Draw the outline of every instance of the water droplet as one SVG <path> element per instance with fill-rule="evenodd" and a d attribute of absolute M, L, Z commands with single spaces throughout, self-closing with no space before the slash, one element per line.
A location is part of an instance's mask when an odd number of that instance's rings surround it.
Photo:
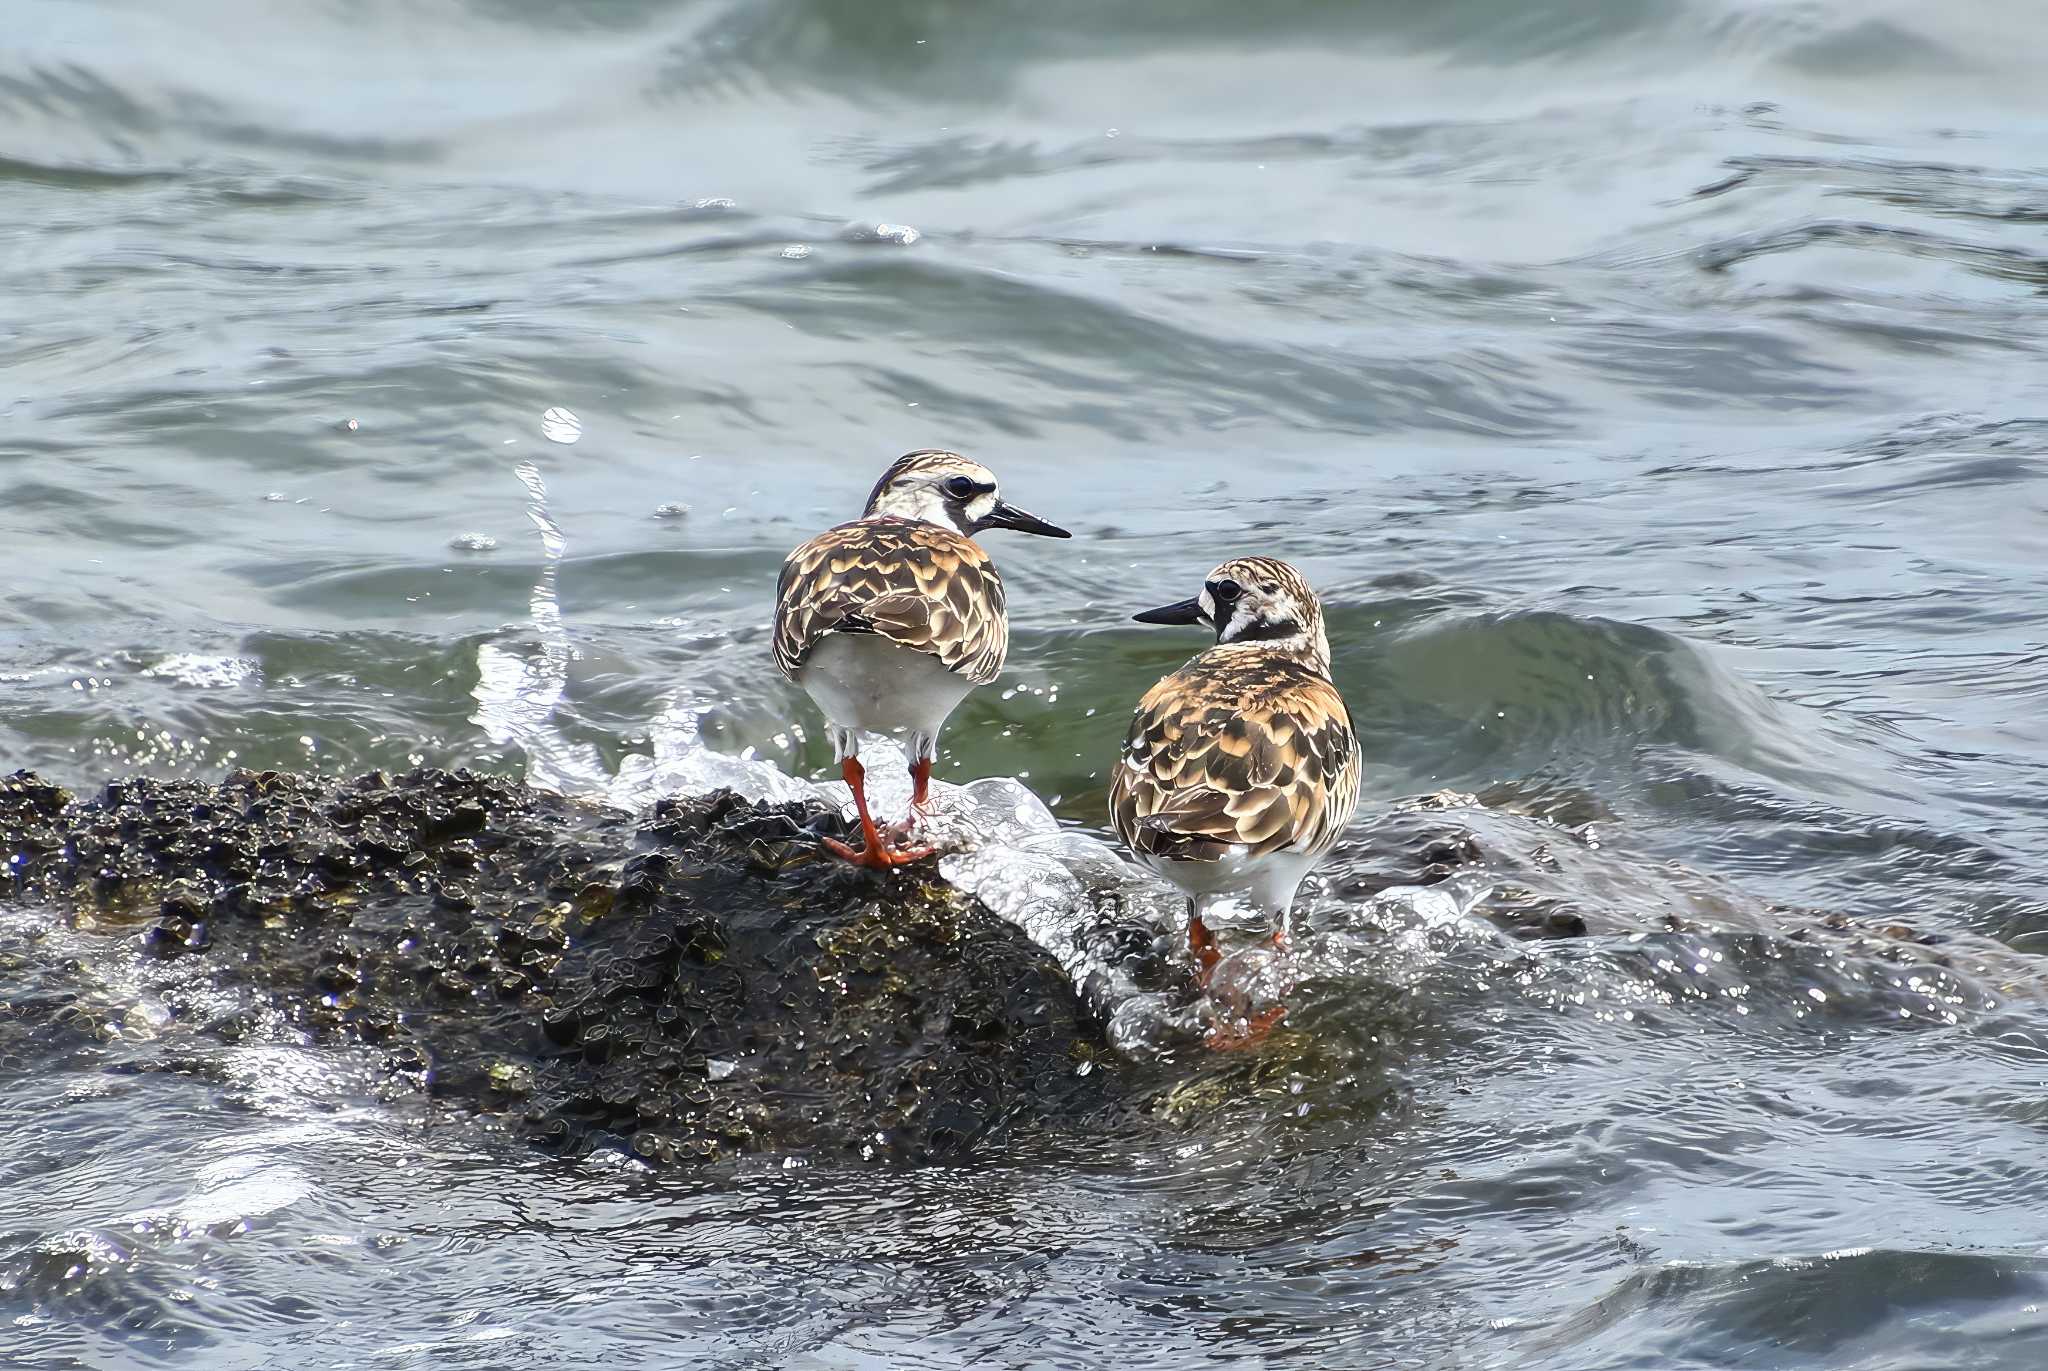
<path fill-rule="evenodd" d="M 583 425 L 578 417 L 564 408 L 550 407 L 542 416 L 542 436 L 550 441 L 562 444 L 572 444 L 578 441 L 583 433 Z"/>
<path fill-rule="evenodd" d="M 653 512 L 653 517 L 660 519 L 675 519 L 687 516 L 690 512 L 690 505 L 680 502 L 668 502 L 657 506 Z"/>
<path fill-rule="evenodd" d="M 784 247 L 781 252 L 781 256 L 788 260 L 801 260 L 809 257 L 812 251 L 808 245 L 800 243 L 793 243 Z"/>
<path fill-rule="evenodd" d="M 492 536 L 476 532 L 467 532 L 452 538 L 449 545 L 453 550 L 471 552 L 487 552 L 495 550 L 498 546 L 498 540 Z"/>

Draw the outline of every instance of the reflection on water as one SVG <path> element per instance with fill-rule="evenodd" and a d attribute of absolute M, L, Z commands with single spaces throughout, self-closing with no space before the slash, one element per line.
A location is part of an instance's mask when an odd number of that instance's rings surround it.
<path fill-rule="evenodd" d="M 0 1359 L 26 1366 L 881 1364 L 1693 1366 L 2038 1366 L 2043 1358 L 2039 1157 L 2048 593 L 2039 6 L 1731 3 L 984 5 L 437 0 L 405 10 L 24 0 L 0 59 L 0 418 L 0 731 L 9 761 L 85 789 L 120 773 L 475 765 L 619 803 L 716 784 L 809 795 L 830 751 L 762 642 L 776 565 L 804 534 L 849 516 L 888 455 L 940 443 L 989 459 L 1075 542 L 1000 549 L 1016 629 L 1009 675 L 961 708 L 939 767 L 955 799 L 965 850 L 945 870 L 1050 947 L 1162 1084 L 1141 1121 L 1028 1141 L 964 1168 L 881 1172 L 771 1155 L 713 1176 L 538 1159 L 261 1020 L 231 1045 L 184 1024 L 122 930 L 0 908 Z M 1239 954 L 1248 995 L 1288 983 L 1288 1025 L 1263 1052 L 1218 1058 L 1191 1047 L 1204 1012 L 1145 934 L 1177 911 L 1103 843 L 1102 780 L 1134 699 L 1183 653 L 1123 621 L 1238 552 L 1284 554 L 1327 591 L 1338 668 L 1370 759 L 1359 823 L 1308 894 L 1307 932 L 1286 964 Z"/>

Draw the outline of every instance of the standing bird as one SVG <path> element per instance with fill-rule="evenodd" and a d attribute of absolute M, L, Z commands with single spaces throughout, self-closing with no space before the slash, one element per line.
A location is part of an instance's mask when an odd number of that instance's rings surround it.
<path fill-rule="evenodd" d="M 1285 946 L 1287 919 L 1300 882 L 1343 832 L 1358 802 L 1362 761 L 1347 708 L 1330 677 L 1331 657 L 1318 598 L 1295 568 L 1269 557 L 1246 557 L 1225 562 L 1211 571 L 1198 597 L 1135 615 L 1137 622 L 1211 625 L 1217 641 L 1148 691 L 1135 712 L 1109 792 L 1110 817 L 1118 834 L 1141 862 L 1190 896 L 1189 943 L 1205 984 L 1221 956 L 1203 917 L 1210 904 L 1236 896 L 1274 920 L 1273 943 Z"/>
<path fill-rule="evenodd" d="M 1067 539 L 1069 532 L 1001 501 L 994 473 L 979 463 L 948 451 L 925 450 L 901 456 L 881 475 L 859 520 L 832 528 L 790 553 L 778 581 L 772 650 L 780 670 L 809 694 L 830 724 L 836 756 L 858 807 L 864 845 L 860 850 L 827 838 L 833 852 L 860 865 L 883 868 L 920 860 L 933 848 L 890 848 L 870 814 L 858 752 L 859 732 L 909 734 L 915 811 L 923 813 L 939 734 L 948 716 L 973 688 L 996 679 L 1009 645 L 1004 591 L 997 569 L 972 536 L 991 527 Z"/>

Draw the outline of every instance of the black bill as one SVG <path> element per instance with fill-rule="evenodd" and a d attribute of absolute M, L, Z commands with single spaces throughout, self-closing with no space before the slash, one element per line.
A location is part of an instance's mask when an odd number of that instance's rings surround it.
<path fill-rule="evenodd" d="M 976 522 L 976 529 L 1001 528 L 1037 535 L 1064 539 L 1072 536 L 1068 531 L 1007 503 L 997 503 L 991 511 Z"/>
<path fill-rule="evenodd" d="M 1199 598 L 1191 598 L 1176 603 L 1145 611 L 1132 616 L 1135 621 L 1152 624 L 1191 625 L 1204 622 L 1203 610 Z"/>

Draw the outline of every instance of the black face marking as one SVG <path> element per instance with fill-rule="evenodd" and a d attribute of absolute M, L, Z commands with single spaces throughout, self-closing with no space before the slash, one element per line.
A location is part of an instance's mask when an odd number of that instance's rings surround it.
<path fill-rule="evenodd" d="M 1248 625 L 1234 637 L 1233 641 L 1239 642 L 1289 639 L 1301 635 L 1304 630 L 1300 624 L 1292 621 L 1275 622 L 1260 620 Z"/>

